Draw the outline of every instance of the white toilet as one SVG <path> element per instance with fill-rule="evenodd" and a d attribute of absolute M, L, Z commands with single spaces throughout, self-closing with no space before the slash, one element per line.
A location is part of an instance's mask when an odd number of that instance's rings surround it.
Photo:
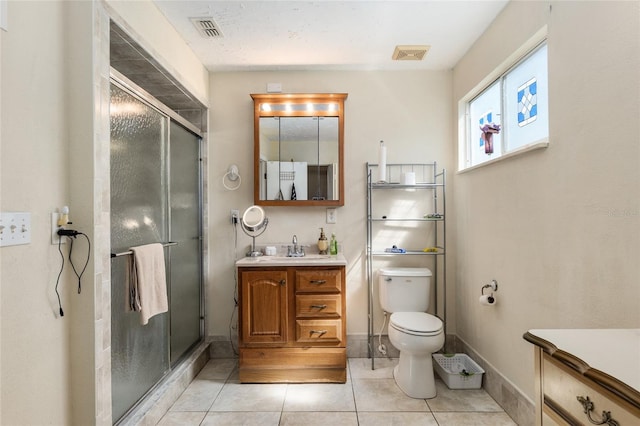
<path fill-rule="evenodd" d="M 435 316 L 426 313 L 429 306 L 431 287 L 431 271 L 426 268 L 386 268 L 378 270 L 379 290 L 379 296 L 382 309 L 388 313 L 392 313 L 389 320 L 388 334 L 390 342 L 400 351 L 399 363 L 394 370 L 394 377 L 397 384 L 409 397 L 424 399 L 436 397 L 436 392 L 432 362 L 432 354 L 442 348 L 445 340 L 443 322 Z"/>

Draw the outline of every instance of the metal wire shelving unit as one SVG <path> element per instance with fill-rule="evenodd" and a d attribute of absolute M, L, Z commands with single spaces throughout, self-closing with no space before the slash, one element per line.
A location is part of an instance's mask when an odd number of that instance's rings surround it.
<path fill-rule="evenodd" d="M 437 170 L 437 162 L 432 163 L 413 163 L 391 164 L 386 165 L 385 181 L 378 181 L 378 164 L 366 163 L 367 187 L 367 227 L 366 250 L 366 271 L 368 287 L 368 355 L 371 360 L 371 368 L 375 370 L 374 289 L 374 263 L 377 259 L 388 258 L 401 258 L 405 256 L 425 256 L 433 259 L 432 281 L 435 285 L 435 313 L 444 323 L 445 339 L 447 334 L 446 313 L 446 229 L 445 225 L 446 215 L 445 189 L 446 185 L 446 169 Z M 400 254 L 374 248 L 375 239 L 374 227 L 384 227 L 399 223 L 403 224 L 414 223 L 418 224 L 417 228 L 431 229 L 435 244 L 428 252 L 423 249 L 408 249 Z M 374 208 L 374 195 L 380 191 L 394 191 L 396 190 L 423 191 L 432 201 L 431 212 L 420 217 L 401 215 L 386 216 L 375 215 Z M 415 173 L 416 180 L 415 184 L 401 184 L 403 175 L 408 172 Z M 439 299 L 439 290 L 441 290 L 442 303 L 438 303 Z"/>

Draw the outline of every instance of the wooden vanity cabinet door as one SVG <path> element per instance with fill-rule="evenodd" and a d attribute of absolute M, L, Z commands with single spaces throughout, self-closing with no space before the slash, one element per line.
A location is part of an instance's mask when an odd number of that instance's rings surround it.
<path fill-rule="evenodd" d="M 258 270 L 254 269 L 239 269 L 241 310 L 239 317 L 241 322 L 242 344 L 244 345 L 272 343 L 277 344 L 285 344 L 288 339 L 288 315 L 287 270 Z"/>

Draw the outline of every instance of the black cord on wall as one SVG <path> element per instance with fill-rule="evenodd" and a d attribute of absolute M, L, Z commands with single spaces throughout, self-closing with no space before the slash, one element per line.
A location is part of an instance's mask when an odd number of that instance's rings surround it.
<path fill-rule="evenodd" d="M 80 294 L 82 289 L 81 280 L 90 260 L 91 248 L 91 243 L 89 237 L 85 234 L 81 232 L 73 230 L 69 230 L 61 228 L 57 231 L 60 238 L 58 242 L 58 250 L 61 256 L 61 267 L 56 281 L 55 290 L 59 305 L 59 312 L 61 317 L 64 316 L 64 312 L 62 308 L 60 295 L 58 289 L 60 281 L 60 278 L 63 272 L 65 262 L 64 259 L 64 255 L 61 249 L 61 242 L 63 236 L 67 237 L 70 243 L 69 248 L 68 258 L 74 272 L 78 280 L 78 294 Z M 83 235 L 86 239 L 88 244 L 87 257 L 84 266 L 79 274 L 73 262 L 72 258 L 73 244 L 78 235 Z"/>

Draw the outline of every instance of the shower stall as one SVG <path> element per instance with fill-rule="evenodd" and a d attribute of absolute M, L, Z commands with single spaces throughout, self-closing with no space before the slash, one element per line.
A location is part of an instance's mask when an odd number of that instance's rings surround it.
<path fill-rule="evenodd" d="M 112 70 L 110 115 L 111 133 L 110 155 L 111 173 L 111 337 L 112 417 L 116 423 L 160 382 L 192 347 L 201 341 L 203 334 L 204 312 L 202 298 L 202 233 L 201 136 L 195 127 L 116 72 Z M 131 257 L 130 247 L 161 242 L 164 245 L 169 311 L 151 318 L 147 325 L 141 325 L 138 312 L 125 311 L 126 290 L 126 269 Z"/>

